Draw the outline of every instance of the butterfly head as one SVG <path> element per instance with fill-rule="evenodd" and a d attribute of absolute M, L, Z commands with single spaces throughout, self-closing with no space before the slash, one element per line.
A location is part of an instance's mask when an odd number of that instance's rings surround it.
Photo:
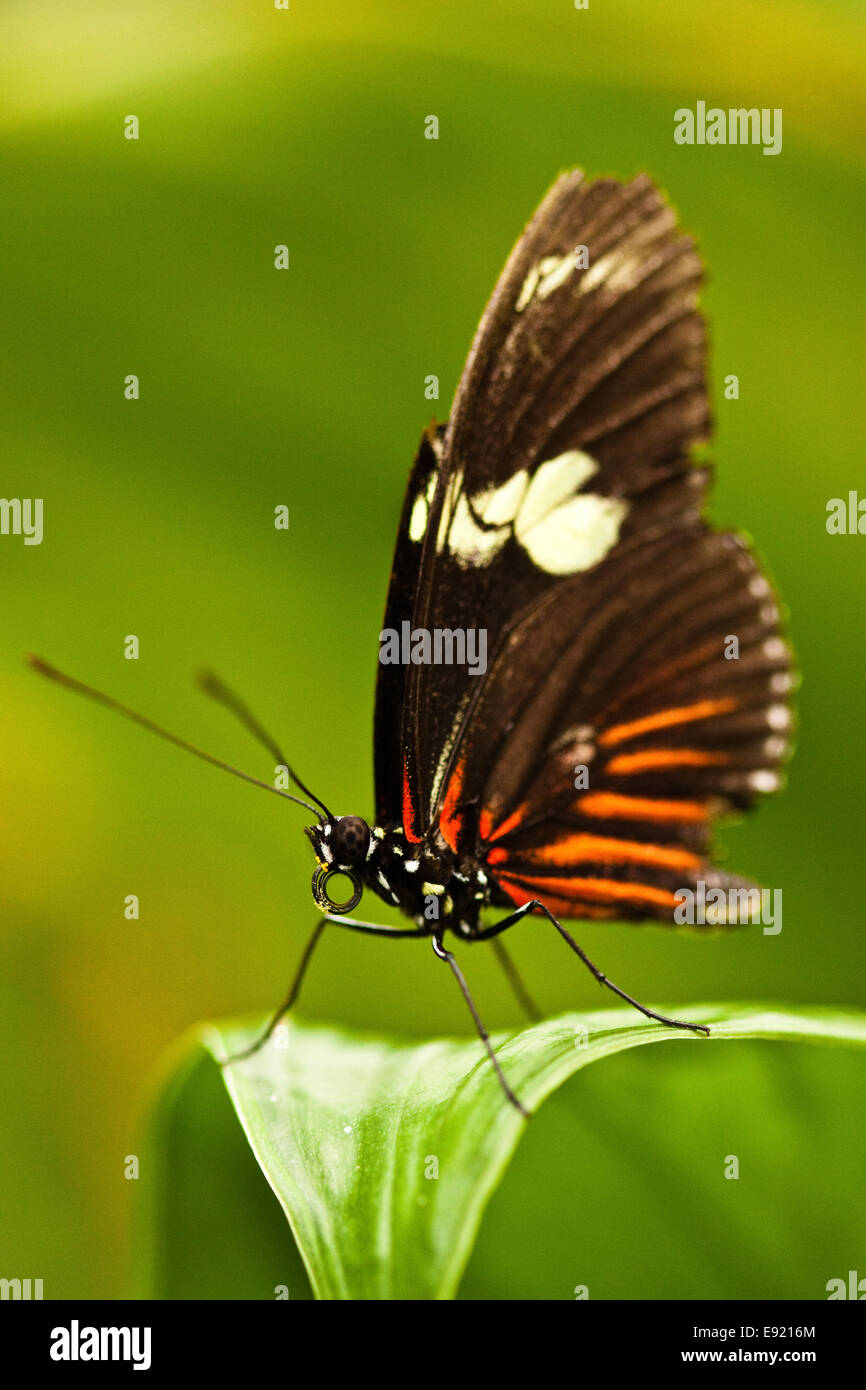
<path fill-rule="evenodd" d="M 358 872 L 367 858 L 371 835 L 369 825 L 360 817 L 351 815 L 324 820 L 317 825 L 307 827 L 306 832 L 315 852 L 317 863 L 312 882 L 313 899 L 323 911 L 342 913 L 350 911 L 360 902 L 363 891 Z M 343 902 L 337 902 L 329 896 L 327 889 L 328 880 L 336 875 L 349 879 L 353 888 L 352 897 Z"/>

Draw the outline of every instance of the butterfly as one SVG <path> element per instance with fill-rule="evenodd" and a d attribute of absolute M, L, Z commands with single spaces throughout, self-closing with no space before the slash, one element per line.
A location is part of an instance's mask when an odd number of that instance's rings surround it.
<path fill-rule="evenodd" d="M 455 976 L 508 1101 L 526 1114 L 503 1072 L 452 947 L 491 941 L 523 1005 L 532 1004 L 500 937 L 528 915 L 545 919 L 600 982 L 654 1021 L 707 1034 L 707 1027 L 666 1017 L 635 1000 L 592 963 L 562 920 L 674 921 L 683 890 L 753 888 L 712 865 L 712 824 L 722 811 L 741 810 L 777 787 L 790 746 L 792 661 L 772 589 L 743 537 L 714 529 L 702 516 L 711 473 L 692 453 L 710 437 L 705 326 L 697 303 L 703 270 L 695 245 L 650 177 L 588 181 L 575 169 L 557 180 L 518 240 L 480 321 L 447 422 L 426 428 L 410 474 L 398 531 L 382 632 L 375 709 L 375 818 L 334 814 L 296 775 L 278 747 L 239 698 L 211 675 L 204 688 L 240 718 L 303 792 L 315 823 L 305 828 L 316 858 L 311 891 L 321 913 L 291 989 L 260 1039 L 231 1062 L 259 1048 L 296 1001 L 316 943 L 329 925 L 389 938 L 424 937 Z M 397 929 L 350 917 L 365 890 L 400 910 L 413 925 Z M 227 765 L 35 658 L 41 672 L 94 697 L 213 763 Z M 341 879 L 353 890 L 343 902 L 333 895 Z"/>

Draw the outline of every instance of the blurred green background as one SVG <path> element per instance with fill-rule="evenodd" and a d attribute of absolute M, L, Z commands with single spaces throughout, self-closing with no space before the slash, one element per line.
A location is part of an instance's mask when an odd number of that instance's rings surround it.
<path fill-rule="evenodd" d="M 372 813 L 371 719 L 380 621 L 405 477 L 430 409 L 423 378 L 439 374 L 443 419 L 482 307 L 514 239 L 558 170 L 578 164 L 591 174 L 649 172 L 666 189 L 707 259 L 718 475 L 711 516 L 752 533 L 785 599 L 802 673 L 799 744 L 786 793 L 719 837 L 734 867 L 784 891 L 784 931 L 774 938 L 753 930 L 708 939 L 613 925 L 581 926 L 579 940 L 612 977 L 647 1001 L 747 998 L 862 1004 L 866 951 L 861 894 L 865 539 L 826 534 L 825 502 L 866 484 L 862 463 L 862 310 L 855 293 L 862 267 L 864 22 L 855 1 L 611 1 L 427 5 L 269 3 L 6 3 L 0 12 L 3 272 L 2 495 L 45 498 L 44 544 L 1 536 L 0 722 L 3 1114 L 0 1157 L 1 1274 L 44 1277 L 46 1296 L 119 1297 L 129 1245 L 124 1155 L 136 1152 L 145 1082 L 164 1047 L 197 1019 L 271 1007 L 281 996 L 314 919 L 302 813 L 222 776 L 34 676 L 21 660 L 32 649 L 255 774 L 270 776 L 269 758 L 192 686 L 192 671 L 207 663 L 243 692 L 314 787 L 341 812 Z M 415 1034 L 470 1031 L 462 1001 L 425 946 L 336 938 L 325 940 L 304 996 L 305 1015 Z M 674 145 L 673 111 L 696 103 L 784 108 L 784 151 Z M 599 1006 L 597 987 L 538 923 L 510 938 L 530 986 L 548 1010 Z M 491 1027 L 519 1021 L 494 961 L 479 948 L 464 964 Z M 723 377 L 740 376 L 740 401 L 722 400 Z M 292 269 L 273 269 L 273 246 L 288 243 Z M 273 530 L 273 507 L 290 507 L 290 531 Z M 124 897 L 140 895 L 141 920 L 124 920 Z M 126 374 L 140 376 L 141 400 L 124 400 Z M 140 117 L 139 142 L 122 138 L 127 114 Z M 122 658 L 128 633 L 140 637 L 140 661 Z M 440 140 L 423 139 L 426 115 L 439 116 Z"/>

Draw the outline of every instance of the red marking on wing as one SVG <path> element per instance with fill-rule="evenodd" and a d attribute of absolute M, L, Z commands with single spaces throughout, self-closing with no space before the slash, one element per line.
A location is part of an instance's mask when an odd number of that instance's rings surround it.
<path fill-rule="evenodd" d="M 482 810 L 479 820 L 480 839 L 485 842 L 496 840 L 508 835 L 513 830 L 520 825 L 530 811 L 529 803 L 525 803 L 520 806 L 499 825 L 495 828 L 492 814 L 486 810 Z"/>
<path fill-rule="evenodd" d="M 403 780 L 402 813 L 403 830 L 407 840 L 417 844 L 421 842 L 421 838 L 417 831 L 417 818 L 409 779 L 408 764 L 404 759 Z"/>
<path fill-rule="evenodd" d="M 452 850 L 457 851 L 458 839 L 464 827 L 464 816 L 457 810 L 462 794 L 465 763 L 461 758 L 456 765 L 449 779 L 439 815 L 439 827 L 443 837 Z"/>

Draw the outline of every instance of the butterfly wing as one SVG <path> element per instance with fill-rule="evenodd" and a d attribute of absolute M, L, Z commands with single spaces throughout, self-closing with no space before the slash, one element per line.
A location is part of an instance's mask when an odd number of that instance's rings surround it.
<path fill-rule="evenodd" d="M 442 430 L 432 427 L 424 432 L 409 478 L 399 525 L 384 619 L 383 628 L 399 632 L 404 621 L 411 623 L 415 605 L 424 539 L 440 461 Z M 377 679 L 374 725 L 375 777 L 377 818 L 380 824 L 399 824 L 402 816 L 403 776 L 400 712 L 404 705 L 407 666 L 395 664 L 380 664 Z"/>
<path fill-rule="evenodd" d="M 506 899 L 525 901 L 545 878 L 549 901 L 573 915 L 670 915 L 667 899 L 597 888 L 602 881 L 660 889 L 664 874 L 702 868 L 710 816 L 724 802 L 743 804 L 769 784 L 784 750 L 779 694 L 790 664 L 770 592 L 742 541 L 710 531 L 700 517 L 708 473 L 690 464 L 688 451 L 709 434 L 703 322 L 696 307 L 702 267 L 694 247 L 651 180 L 585 182 L 575 171 L 557 181 L 518 242 L 480 323 L 433 472 L 424 472 L 424 536 L 413 552 L 411 585 L 400 582 L 389 616 L 407 613 L 411 587 L 413 629 L 484 629 L 489 657 L 485 674 L 433 663 L 400 669 L 400 719 L 392 702 L 387 788 L 379 800 L 415 839 L 435 832 L 454 850 L 487 855 Z M 572 767 L 585 763 L 590 784 L 580 810 Z M 657 835 L 662 803 L 689 805 Z M 404 509 L 420 534 L 419 479 Z M 740 640 L 740 657 L 726 659 L 724 638 Z M 377 727 L 388 721 L 381 675 Z"/>

